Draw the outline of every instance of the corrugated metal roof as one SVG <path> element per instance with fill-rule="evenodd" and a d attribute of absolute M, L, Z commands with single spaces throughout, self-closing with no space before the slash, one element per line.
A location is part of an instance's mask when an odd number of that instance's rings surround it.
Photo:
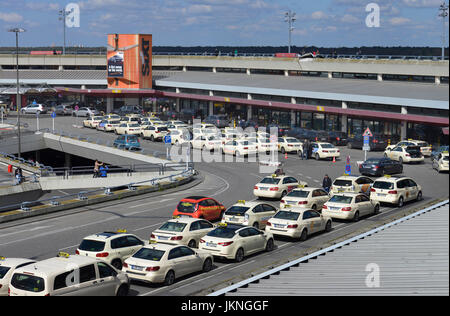
<path fill-rule="evenodd" d="M 269 279 L 262 279 L 257 283 L 249 284 L 247 288 L 240 288 L 235 292 L 226 293 L 227 296 L 271 296 L 346 295 L 449 295 L 449 205 L 447 204 L 383 230 L 377 233 L 359 240 L 325 255 L 292 268 L 288 271 L 282 271 L 277 275 L 271 275 Z M 374 267 L 379 268 L 379 287 L 368 287 L 365 281 L 369 280 L 369 285 L 377 285 L 373 282 L 376 271 Z"/>

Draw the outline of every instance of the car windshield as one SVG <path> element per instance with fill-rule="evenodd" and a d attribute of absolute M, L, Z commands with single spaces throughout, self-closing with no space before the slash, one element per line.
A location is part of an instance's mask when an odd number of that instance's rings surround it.
<path fill-rule="evenodd" d="M 231 206 L 225 213 L 226 215 L 230 215 L 243 216 L 249 209 L 249 207 L 241 206 Z"/>
<path fill-rule="evenodd" d="M 134 258 L 147 260 L 152 261 L 160 261 L 163 256 L 165 253 L 165 251 L 154 249 L 148 248 L 144 247 L 146 248 L 142 248 L 138 251 L 132 256 Z"/>
<path fill-rule="evenodd" d="M 3 279 L 6 274 L 7 274 L 10 269 L 10 267 L 2 266 L 0 266 L 0 279 Z"/>
<path fill-rule="evenodd" d="M 344 204 L 350 204 L 352 201 L 353 197 L 339 195 L 335 195 L 330 198 L 329 202 Z"/>
<path fill-rule="evenodd" d="M 139 125 L 137 124 L 129 124 L 129 127 L 139 127 Z"/>
<path fill-rule="evenodd" d="M 394 188 L 394 184 L 392 182 L 380 181 L 375 181 L 372 187 L 376 189 L 392 189 Z"/>
<path fill-rule="evenodd" d="M 44 291 L 45 287 L 45 283 L 44 279 L 39 277 L 25 274 L 15 273 L 12 278 L 11 281 L 11 285 L 15 288 L 25 291 L 38 293 Z"/>
<path fill-rule="evenodd" d="M 298 190 L 294 190 L 290 192 L 286 197 L 292 197 L 301 198 L 305 198 L 309 196 L 310 191 Z"/>
<path fill-rule="evenodd" d="M 265 184 L 278 184 L 280 181 L 280 179 L 278 178 L 267 177 L 263 179 L 260 183 Z"/>
<path fill-rule="evenodd" d="M 278 211 L 273 217 L 273 218 L 285 220 L 289 220 L 296 221 L 298 218 L 300 214 L 300 213 L 295 212 L 283 211 Z"/>
<path fill-rule="evenodd" d="M 182 201 L 182 202 L 179 203 L 177 208 L 178 212 L 185 213 L 193 213 L 196 211 L 198 204 L 196 203 Z"/>
<path fill-rule="evenodd" d="M 229 239 L 234 237 L 236 230 L 236 228 L 230 227 L 226 226 L 228 227 L 219 227 L 213 230 L 206 235 L 212 237 L 224 238 Z"/>
<path fill-rule="evenodd" d="M 105 242 L 101 241 L 85 239 L 86 240 L 83 240 L 79 247 L 79 249 L 85 251 L 96 252 L 103 251 L 105 246 Z"/>
<path fill-rule="evenodd" d="M 367 159 L 364 163 L 369 164 L 379 164 L 381 160 L 382 159 L 376 158 L 369 158 L 371 159 Z"/>
<path fill-rule="evenodd" d="M 333 186 L 352 186 L 352 181 L 350 180 L 346 180 L 336 179 L 333 184 Z"/>
<path fill-rule="evenodd" d="M 185 228 L 187 224 L 186 223 L 172 222 L 166 222 L 166 223 L 162 225 L 159 229 L 160 230 L 174 232 L 182 232 Z"/>

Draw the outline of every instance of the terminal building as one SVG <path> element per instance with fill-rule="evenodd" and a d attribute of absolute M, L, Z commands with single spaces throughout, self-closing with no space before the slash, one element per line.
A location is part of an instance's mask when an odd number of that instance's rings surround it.
<path fill-rule="evenodd" d="M 74 55 L 41 55 L 23 54 L 19 56 L 20 81 L 23 91 L 22 104 L 38 99 L 53 98 L 59 102 L 72 100 L 110 112 L 124 105 L 141 105 L 148 112 L 185 112 L 202 119 L 209 115 L 225 114 L 234 120 L 253 120 L 262 126 L 273 123 L 285 128 L 298 127 L 317 130 L 344 131 L 351 135 L 361 134 L 368 127 L 375 133 L 397 136 L 401 138 L 422 138 L 434 143 L 448 142 L 449 110 L 449 61 L 387 59 L 315 58 L 308 59 L 271 57 L 151 55 L 151 35 L 126 35 L 110 34 L 108 38 L 108 54 Z M 0 54 L 0 94 L 10 94 L 10 103 L 15 104 L 16 54 Z"/>

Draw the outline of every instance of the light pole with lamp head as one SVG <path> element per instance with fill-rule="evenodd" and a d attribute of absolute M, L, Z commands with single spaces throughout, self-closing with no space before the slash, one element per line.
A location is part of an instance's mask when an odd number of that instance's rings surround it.
<path fill-rule="evenodd" d="M 21 127 L 20 123 L 21 105 L 20 89 L 19 76 L 19 52 L 18 37 L 19 33 L 22 33 L 26 31 L 25 29 L 21 28 L 13 28 L 8 30 L 8 32 L 11 32 L 16 34 L 16 80 L 17 78 L 16 84 L 17 92 L 16 97 L 16 101 L 18 120 L 18 158 L 21 158 Z"/>
<path fill-rule="evenodd" d="M 294 22 L 296 21 L 296 13 L 291 11 L 292 10 L 288 10 L 285 14 L 285 23 L 286 21 L 289 25 L 289 40 L 288 53 L 291 53 L 291 43 L 292 31 L 294 30 L 293 23 Z"/>
<path fill-rule="evenodd" d="M 440 12 L 439 17 L 442 17 L 443 19 L 443 25 L 442 44 L 442 55 L 441 57 L 443 61 L 445 58 L 445 52 L 446 36 L 445 29 L 446 31 L 445 23 L 446 17 L 450 14 L 448 13 L 449 7 L 444 1 L 440 6 L 439 9 Z"/>

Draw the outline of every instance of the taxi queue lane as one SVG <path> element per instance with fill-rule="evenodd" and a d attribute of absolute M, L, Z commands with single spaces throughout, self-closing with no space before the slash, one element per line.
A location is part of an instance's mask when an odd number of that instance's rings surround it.
<path fill-rule="evenodd" d="M 242 199 L 253 200 L 252 187 L 265 175 L 259 174 L 258 165 L 253 163 L 230 163 L 212 164 L 200 163 L 195 166 L 205 175 L 205 182 L 187 192 L 182 192 L 159 198 L 127 200 L 123 205 L 104 205 L 87 210 L 80 210 L 87 218 L 81 222 L 79 218 L 75 219 L 69 215 L 45 221 L 15 227 L 13 231 L 6 234 L 4 228 L 1 237 L 12 236 L 18 238 L 12 241 L 0 243 L 2 248 L 13 249 L 20 245 L 21 249 L 28 249 L 28 256 L 43 259 L 53 256 L 59 251 L 73 252 L 82 238 L 90 234 L 119 227 L 125 227 L 131 232 L 146 240 L 150 233 L 171 216 L 173 210 L 180 199 L 192 193 L 212 196 L 227 207 Z M 334 222 L 332 233 L 325 233 L 312 236 L 305 242 L 294 242 L 284 239 L 276 240 L 276 249 L 270 253 L 263 253 L 251 256 L 239 264 L 217 261 L 213 270 L 206 275 L 195 275 L 178 280 L 172 287 L 151 286 L 139 284 L 132 284 L 131 295 L 182 295 L 198 293 L 205 293 L 206 289 L 237 276 L 247 275 L 274 263 L 304 251 L 313 246 L 319 246 L 335 238 L 357 230 L 366 223 L 383 219 L 398 212 L 417 207 L 433 199 L 448 196 L 448 174 L 438 174 L 431 168 L 431 164 L 427 159 L 424 165 L 405 165 L 404 174 L 415 179 L 422 185 L 424 193 L 424 201 L 420 203 L 410 203 L 400 210 L 394 207 L 382 206 L 380 214 L 362 219 L 360 223 Z M 355 150 L 349 150 L 341 147 L 342 156 L 337 162 L 308 160 L 303 162 L 296 156 L 290 154 L 287 160 L 280 154 L 279 159 L 284 162 L 284 172 L 306 182 L 311 186 L 320 187 L 323 174 L 328 173 L 333 180 L 343 173 L 345 162 L 342 158 L 350 155 L 352 161 L 362 160 L 363 152 Z M 50 237 L 53 241 L 60 238 L 64 241 L 54 246 L 50 244 L 44 249 L 32 246 L 33 242 L 45 240 Z M 76 129 L 80 134 L 91 135 L 95 134 L 104 139 L 116 137 L 93 130 Z M 155 150 L 162 149 L 163 144 L 143 141 L 144 148 Z M 21 238 L 20 228 L 22 227 L 31 234 L 28 238 Z M 267 201 L 276 207 L 280 206 L 278 201 Z M 369 153 L 369 156 L 381 156 L 383 153 Z M 145 217 L 145 223 L 140 220 L 134 217 Z M 12 254 L 20 255 L 15 251 L 11 251 Z M 37 253 L 31 250 L 42 250 Z M 63 234 L 66 230 L 70 234 Z"/>

